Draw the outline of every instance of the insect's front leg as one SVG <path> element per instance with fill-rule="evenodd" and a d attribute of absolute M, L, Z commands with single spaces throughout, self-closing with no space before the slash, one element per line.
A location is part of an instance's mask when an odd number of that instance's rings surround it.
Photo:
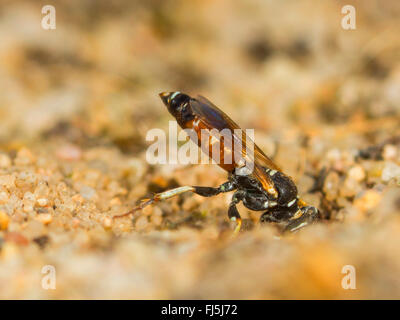
<path fill-rule="evenodd" d="M 235 192 L 232 198 L 232 200 L 230 204 L 228 212 L 228 216 L 231 221 L 233 221 L 237 222 L 237 225 L 234 231 L 235 235 L 239 233 L 240 229 L 241 229 L 242 221 L 241 217 L 237 209 L 236 204 L 240 202 L 246 196 L 246 192 L 242 190 L 238 190 L 240 191 Z"/>
<path fill-rule="evenodd" d="M 112 218 L 118 218 L 122 217 L 127 216 L 146 207 L 147 206 L 160 201 L 169 199 L 176 196 L 189 191 L 205 197 L 208 197 L 216 195 L 222 192 L 228 192 L 233 190 L 237 187 L 232 181 L 228 181 L 217 187 L 212 187 L 190 186 L 186 186 L 180 187 L 155 194 L 152 198 L 142 200 L 141 204 L 129 211 L 120 215 L 116 215 Z"/>
<path fill-rule="evenodd" d="M 294 232 L 312 223 L 317 219 L 319 214 L 317 209 L 312 206 L 305 206 L 298 208 L 294 214 L 292 214 L 285 208 L 278 208 L 271 211 L 266 211 L 260 218 L 261 223 L 269 222 L 279 223 L 283 222 L 287 222 L 287 224 L 283 230 L 283 232 L 288 232 L 286 231 Z"/>
<path fill-rule="evenodd" d="M 277 223 L 281 222 L 286 221 L 289 219 L 287 212 L 288 211 L 284 209 L 282 210 L 277 209 L 279 210 L 269 211 L 267 211 L 262 214 L 260 218 L 260 223 L 269 223 L 274 222 L 272 223 Z"/>

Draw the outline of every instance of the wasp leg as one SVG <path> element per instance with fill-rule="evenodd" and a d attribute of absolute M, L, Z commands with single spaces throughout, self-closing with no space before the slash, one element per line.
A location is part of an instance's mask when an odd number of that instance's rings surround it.
<path fill-rule="evenodd" d="M 290 218 L 290 216 L 287 210 L 283 209 L 280 210 L 278 209 L 271 211 L 270 210 L 263 213 L 260 218 L 260 223 L 270 223 L 272 222 L 277 223 L 281 222 L 286 221 Z"/>
<path fill-rule="evenodd" d="M 228 181 L 216 188 L 212 187 L 187 186 L 180 187 L 156 194 L 150 199 L 144 199 L 141 204 L 137 206 L 131 210 L 125 213 L 118 215 L 116 215 L 112 218 L 118 218 L 122 217 L 127 216 L 148 206 L 154 203 L 174 197 L 181 194 L 189 191 L 200 195 L 206 197 L 214 196 L 222 192 L 228 192 L 234 190 L 236 187 L 234 183 L 230 181 Z"/>
<path fill-rule="evenodd" d="M 235 221 L 237 224 L 234 231 L 234 235 L 237 235 L 241 229 L 242 221 L 241 217 L 237 209 L 236 204 L 240 202 L 245 196 L 247 192 L 242 191 L 238 191 L 233 194 L 232 201 L 231 201 L 228 212 L 228 216 L 231 221 Z"/>
<path fill-rule="evenodd" d="M 217 195 L 220 193 L 233 191 L 236 187 L 236 186 L 233 182 L 229 181 L 228 181 L 216 188 L 212 187 L 207 187 L 195 186 L 193 192 L 201 196 L 208 197 Z"/>
<path fill-rule="evenodd" d="M 300 213 L 295 215 L 285 228 L 283 232 L 289 231 L 294 232 L 314 222 L 319 217 L 319 213 L 318 209 L 312 206 L 305 206 L 300 208 Z"/>

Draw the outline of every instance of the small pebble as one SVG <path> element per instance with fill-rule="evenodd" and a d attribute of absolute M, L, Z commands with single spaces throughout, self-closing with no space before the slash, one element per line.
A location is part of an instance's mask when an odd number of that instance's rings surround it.
<path fill-rule="evenodd" d="M 372 161 L 366 163 L 366 167 L 367 173 L 369 178 L 381 178 L 383 167 L 384 169 L 384 163 L 380 161 Z"/>
<path fill-rule="evenodd" d="M 85 185 L 81 187 L 80 192 L 81 195 L 84 199 L 89 200 L 90 200 L 95 197 L 96 193 L 96 191 L 91 187 Z"/>
<path fill-rule="evenodd" d="M 113 219 L 110 217 L 104 217 L 103 221 L 102 222 L 104 228 L 108 230 L 112 228 L 113 223 Z"/>
<path fill-rule="evenodd" d="M 331 149 L 326 153 L 326 157 L 329 161 L 333 162 L 338 161 L 340 160 L 341 156 L 340 150 L 336 149 Z"/>
<path fill-rule="evenodd" d="M 29 165 L 35 163 L 36 159 L 36 158 L 30 150 L 24 147 L 18 151 L 18 152 L 15 159 L 14 160 L 15 165 L 20 166 L 24 166 Z"/>
<path fill-rule="evenodd" d="M 48 202 L 48 199 L 44 198 L 40 198 L 36 200 L 38 201 L 37 202 L 39 206 L 43 207 L 47 206 Z"/>
<path fill-rule="evenodd" d="M 0 186 L 3 186 L 9 190 L 15 187 L 15 181 L 16 179 L 14 175 L 10 175 L 8 174 L 6 175 L 1 175 L 0 178 Z"/>
<path fill-rule="evenodd" d="M 36 219 L 41 222 L 45 225 L 47 225 L 51 223 L 53 219 L 52 215 L 48 213 L 45 213 L 37 215 Z"/>
<path fill-rule="evenodd" d="M 23 207 L 23 211 L 26 213 L 32 212 L 33 210 L 33 205 L 27 204 L 26 203 Z"/>
<path fill-rule="evenodd" d="M 374 190 L 367 190 L 362 196 L 354 200 L 354 206 L 358 208 L 359 210 L 364 211 L 368 211 L 377 207 L 377 206 L 380 202 L 382 198 L 382 194 Z"/>
<path fill-rule="evenodd" d="M 387 162 L 383 168 L 381 177 L 382 181 L 387 182 L 392 179 L 394 178 L 399 181 L 400 181 L 400 166 L 396 164 L 393 162 Z"/>
<path fill-rule="evenodd" d="M 9 225 L 10 219 L 9 217 L 5 212 L 1 211 L 0 212 L 0 230 L 7 230 Z"/>
<path fill-rule="evenodd" d="M 23 208 L 24 212 L 29 212 L 33 211 L 34 206 L 35 202 L 35 198 L 34 194 L 30 192 L 26 192 L 24 195 L 23 202 Z"/>
<path fill-rule="evenodd" d="M 8 202 L 9 198 L 9 196 L 8 192 L 4 191 L 1 191 L 0 194 L 0 204 L 4 204 Z"/>
<path fill-rule="evenodd" d="M 50 191 L 48 186 L 44 181 L 40 181 L 35 189 L 34 193 L 36 198 L 47 198 L 47 195 L 48 197 Z"/>
<path fill-rule="evenodd" d="M 56 150 L 56 155 L 59 159 L 63 160 L 74 161 L 81 159 L 82 155 L 82 150 L 78 147 L 74 145 L 71 144 L 67 144 L 60 147 Z"/>
<path fill-rule="evenodd" d="M 391 144 L 388 144 L 384 146 L 383 150 L 382 155 L 385 160 L 399 160 L 398 157 L 398 152 L 397 147 Z"/>
<path fill-rule="evenodd" d="M 85 200 L 82 196 L 81 194 L 77 194 L 71 197 L 73 198 L 71 198 L 75 203 L 82 204 Z"/>
<path fill-rule="evenodd" d="M 17 177 L 15 179 L 15 185 L 19 188 L 26 190 L 31 190 L 36 186 L 37 182 L 37 177 L 35 173 L 29 170 L 27 170 L 19 173 Z"/>
<path fill-rule="evenodd" d="M 330 172 L 327 176 L 324 183 L 323 190 L 325 193 L 326 198 L 329 200 L 334 200 L 338 194 L 340 179 L 339 175 L 335 172 Z"/>
<path fill-rule="evenodd" d="M 110 202 L 110 206 L 120 205 L 122 204 L 121 200 L 117 197 L 113 197 L 115 198 L 112 198 Z"/>
<path fill-rule="evenodd" d="M 343 197 L 352 197 L 362 190 L 362 184 L 358 181 L 349 177 L 347 178 L 346 178 L 343 184 L 340 188 L 339 190 L 339 194 Z"/>
<path fill-rule="evenodd" d="M 366 175 L 365 171 L 362 166 L 358 165 L 356 165 L 349 169 L 348 174 L 347 174 L 349 178 L 358 182 L 359 182 L 365 179 Z"/>

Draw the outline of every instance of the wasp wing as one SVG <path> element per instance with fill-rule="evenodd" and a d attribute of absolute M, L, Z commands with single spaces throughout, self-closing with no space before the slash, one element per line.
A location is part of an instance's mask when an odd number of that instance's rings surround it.
<path fill-rule="evenodd" d="M 209 130 L 214 128 L 220 131 L 224 129 L 230 129 L 234 141 L 231 146 L 235 145 L 235 142 L 239 142 L 242 148 L 241 151 L 241 155 L 246 158 L 246 161 L 253 163 L 253 170 L 252 174 L 262 185 L 265 190 L 272 194 L 276 194 L 273 182 L 272 182 L 270 177 L 265 171 L 265 167 L 275 170 L 280 170 L 278 166 L 273 163 L 268 157 L 252 140 L 245 132 L 245 131 L 241 129 L 242 135 L 241 137 L 234 133 L 234 129 L 240 129 L 240 127 L 227 115 L 209 100 L 202 96 L 197 96 L 196 99 L 191 99 L 190 104 L 194 113 L 203 123 Z M 254 152 L 248 152 L 248 145 L 254 146 Z"/>
<path fill-rule="evenodd" d="M 206 98 L 200 95 L 198 95 L 195 99 L 191 99 L 190 102 L 193 110 L 198 117 L 213 128 L 220 130 L 222 130 L 226 128 L 231 130 L 236 129 L 240 129 L 240 127 L 227 115 L 220 109 L 210 101 Z"/>
<path fill-rule="evenodd" d="M 233 132 L 234 129 L 241 129 L 235 122 L 220 109 L 205 97 L 198 95 L 196 100 L 190 100 L 195 102 L 193 104 L 191 103 L 193 110 L 199 116 L 203 122 L 207 123 L 211 128 L 215 128 L 219 130 L 226 128 L 230 129 Z M 271 169 L 281 171 L 279 167 L 252 141 L 250 137 L 247 136 L 244 130 L 242 130 L 242 134 L 244 142 L 249 141 L 253 142 L 254 148 L 254 161 L 263 166 Z M 245 144 L 243 147 L 245 148 Z"/>

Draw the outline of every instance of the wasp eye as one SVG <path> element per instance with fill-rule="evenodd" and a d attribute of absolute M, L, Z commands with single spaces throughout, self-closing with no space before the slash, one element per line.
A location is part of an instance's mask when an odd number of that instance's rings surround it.
<path fill-rule="evenodd" d="M 176 92 L 171 92 L 169 98 L 169 102 L 175 101 L 173 100 L 175 99 L 182 95 L 184 95 L 179 92 L 180 91 L 174 91 Z"/>
<path fill-rule="evenodd" d="M 190 97 L 185 94 L 183 94 L 179 92 L 174 92 L 170 97 L 169 102 L 171 109 L 175 110 L 179 109 L 180 112 L 184 104 L 189 101 Z"/>
<path fill-rule="evenodd" d="M 168 103 L 170 107 L 172 110 L 176 110 L 181 106 L 182 100 L 182 96 L 185 96 L 179 92 L 175 92 L 171 94 L 168 100 Z"/>

